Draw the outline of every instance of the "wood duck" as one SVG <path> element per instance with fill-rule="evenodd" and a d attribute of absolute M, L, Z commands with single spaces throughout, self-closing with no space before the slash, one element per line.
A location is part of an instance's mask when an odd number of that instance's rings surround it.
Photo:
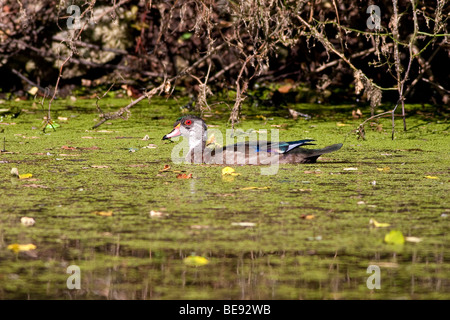
<path fill-rule="evenodd" d="M 257 165 L 273 163 L 274 160 L 280 163 L 315 163 L 318 157 L 324 154 L 339 150 L 343 145 L 342 143 L 331 145 L 322 149 L 312 149 L 300 148 L 300 146 L 310 145 L 314 145 L 311 139 L 306 139 L 295 141 L 286 142 L 250 141 L 241 142 L 236 144 L 212 149 L 206 147 L 207 135 L 207 128 L 206 124 L 201 118 L 190 115 L 178 118 L 175 122 L 173 130 L 162 138 L 164 140 L 180 136 L 187 138 L 189 143 L 189 150 L 185 158 L 187 162 L 194 163 L 219 164 L 232 165 L 252 164 Z"/>

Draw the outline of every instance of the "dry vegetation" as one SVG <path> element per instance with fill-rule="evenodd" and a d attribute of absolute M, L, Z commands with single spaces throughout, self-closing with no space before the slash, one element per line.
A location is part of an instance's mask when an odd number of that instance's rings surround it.
<path fill-rule="evenodd" d="M 372 106 L 372 117 L 361 123 L 357 133 L 364 139 L 364 125 L 368 120 L 387 114 L 394 115 L 400 105 L 406 131 L 405 100 L 424 102 L 440 105 L 449 103 L 448 61 L 450 52 L 448 21 L 450 17 L 449 4 L 446 0 L 430 1 L 378 1 L 380 12 L 366 12 L 371 3 L 358 1 L 238 0 L 197 0 L 145 1 L 115 0 L 110 1 L 0 0 L 0 71 L 3 76 L 0 83 L 3 92 L 19 91 L 27 86 L 36 86 L 48 102 L 47 121 L 51 121 L 51 104 L 54 98 L 80 85 L 89 86 L 103 84 L 110 88 L 121 85 L 128 86 L 136 99 L 127 106 L 113 113 L 105 113 L 97 106 L 102 120 L 96 126 L 110 119 L 127 118 L 132 107 L 142 100 L 158 94 L 171 94 L 176 87 L 188 88 L 196 101 L 195 106 L 200 113 L 211 108 L 209 101 L 214 92 L 231 88 L 236 92 L 234 103 L 230 108 L 230 119 L 233 125 L 239 118 L 239 111 L 250 89 L 257 83 L 278 82 L 288 78 L 298 83 L 307 83 L 320 93 L 335 87 L 347 88 L 346 93 L 360 96 Z M 80 7 L 80 24 L 76 29 L 68 30 L 68 22 L 75 22 L 73 13 L 66 10 L 71 4 Z M 393 102 L 393 110 L 375 116 L 374 111 L 383 99 Z M 379 22 L 379 28 L 368 28 Z"/>

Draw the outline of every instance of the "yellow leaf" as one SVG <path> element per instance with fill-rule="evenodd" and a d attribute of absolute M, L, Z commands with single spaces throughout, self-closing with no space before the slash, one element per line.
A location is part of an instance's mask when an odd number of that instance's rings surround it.
<path fill-rule="evenodd" d="M 192 266 L 202 266 L 208 264 L 209 262 L 206 258 L 199 256 L 191 256 L 184 258 L 183 262 L 187 265 Z"/>
<path fill-rule="evenodd" d="M 374 225 L 376 227 L 388 227 L 391 225 L 388 223 L 380 223 L 378 222 L 374 219 L 370 219 L 369 223 Z"/>
<path fill-rule="evenodd" d="M 33 244 L 12 244 L 7 246 L 8 249 L 16 253 L 17 253 L 21 251 L 28 251 L 36 249 L 36 246 Z"/>
<path fill-rule="evenodd" d="M 439 179 L 439 177 L 435 176 L 425 176 L 425 178 L 430 179 Z"/>
<path fill-rule="evenodd" d="M 101 216 L 111 216 L 113 215 L 113 211 L 95 211 L 94 214 Z"/>
<path fill-rule="evenodd" d="M 378 171 L 382 172 L 386 172 L 390 171 L 390 167 L 385 167 L 383 168 L 377 168 Z"/>
<path fill-rule="evenodd" d="M 224 167 L 222 170 L 222 175 L 230 175 L 235 176 L 240 175 L 240 173 L 236 173 L 234 169 L 230 167 Z"/>
<path fill-rule="evenodd" d="M 401 231 L 397 230 L 391 230 L 390 233 L 386 234 L 384 240 L 386 243 L 390 244 L 399 245 L 403 245 L 405 241 L 405 239 Z"/>
<path fill-rule="evenodd" d="M 336 124 L 338 127 L 349 126 L 349 124 L 337 123 Z"/>
<path fill-rule="evenodd" d="M 302 215 L 299 217 L 306 220 L 310 220 L 314 219 L 315 216 L 313 215 Z"/>
<path fill-rule="evenodd" d="M 28 179 L 32 177 L 32 174 L 28 173 L 26 174 L 19 174 L 19 179 Z"/>
<path fill-rule="evenodd" d="M 265 116 L 261 115 L 257 115 L 256 118 L 258 118 L 264 121 L 268 120 L 267 119 Z"/>
<path fill-rule="evenodd" d="M 256 190 L 254 189 L 261 190 L 270 189 L 270 187 L 268 186 L 262 187 L 258 187 L 254 186 L 252 187 L 248 187 L 240 188 L 240 190 Z"/>
<path fill-rule="evenodd" d="M 29 94 L 31 95 L 35 95 L 38 91 L 39 89 L 38 88 L 34 86 L 35 87 L 33 87 L 29 90 L 28 91 Z"/>

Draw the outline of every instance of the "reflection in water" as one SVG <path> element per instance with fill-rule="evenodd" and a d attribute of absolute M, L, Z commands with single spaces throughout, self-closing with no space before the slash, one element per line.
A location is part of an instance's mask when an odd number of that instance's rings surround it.
<path fill-rule="evenodd" d="M 211 250 L 203 250 L 210 263 L 202 267 L 186 266 L 182 260 L 193 252 L 186 250 L 164 250 L 128 249 L 118 243 L 89 248 L 87 244 L 74 241 L 55 249 L 46 251 L 40 259 L 47 262 L 35 265 L 39 260 L 21 253 L 18 258 L 23 265 L 2 279 L 1 283 L 0 298 L 36 299 L 40 298 L 97 299 L 314 299 L 417 299 L 427 297 L 428 292 L 435 298 L 447 298 L 449 292 L 450 280 L 444 276 L 444 247 L 438 248 L 434 253 L 420 254 L 415 250 L 401 254 L 376 251 L 358 256 L 337 251 L 328 253 L 320 249 L 304 251 L 270 251 L 258 250 L 221 252 L 213 254 Z M 63 256 L 79 263 L 81 271 L 81 290 L 70 290 L 65 287 L 67 261 Z M 381 290 L 368 289 L 366 281 L 369 276 L 366 269 L 370 265 L 378 265 L 381 271 Z"/>

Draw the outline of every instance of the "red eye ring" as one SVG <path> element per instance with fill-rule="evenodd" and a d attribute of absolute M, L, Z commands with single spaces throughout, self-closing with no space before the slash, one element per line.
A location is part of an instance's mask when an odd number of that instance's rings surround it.
<path fill-rule="evenodd" d="M 192 123 L 192 121 L 190 120 L 186 120 L 184 124 L 187 125 L 191 125 Z"/>

